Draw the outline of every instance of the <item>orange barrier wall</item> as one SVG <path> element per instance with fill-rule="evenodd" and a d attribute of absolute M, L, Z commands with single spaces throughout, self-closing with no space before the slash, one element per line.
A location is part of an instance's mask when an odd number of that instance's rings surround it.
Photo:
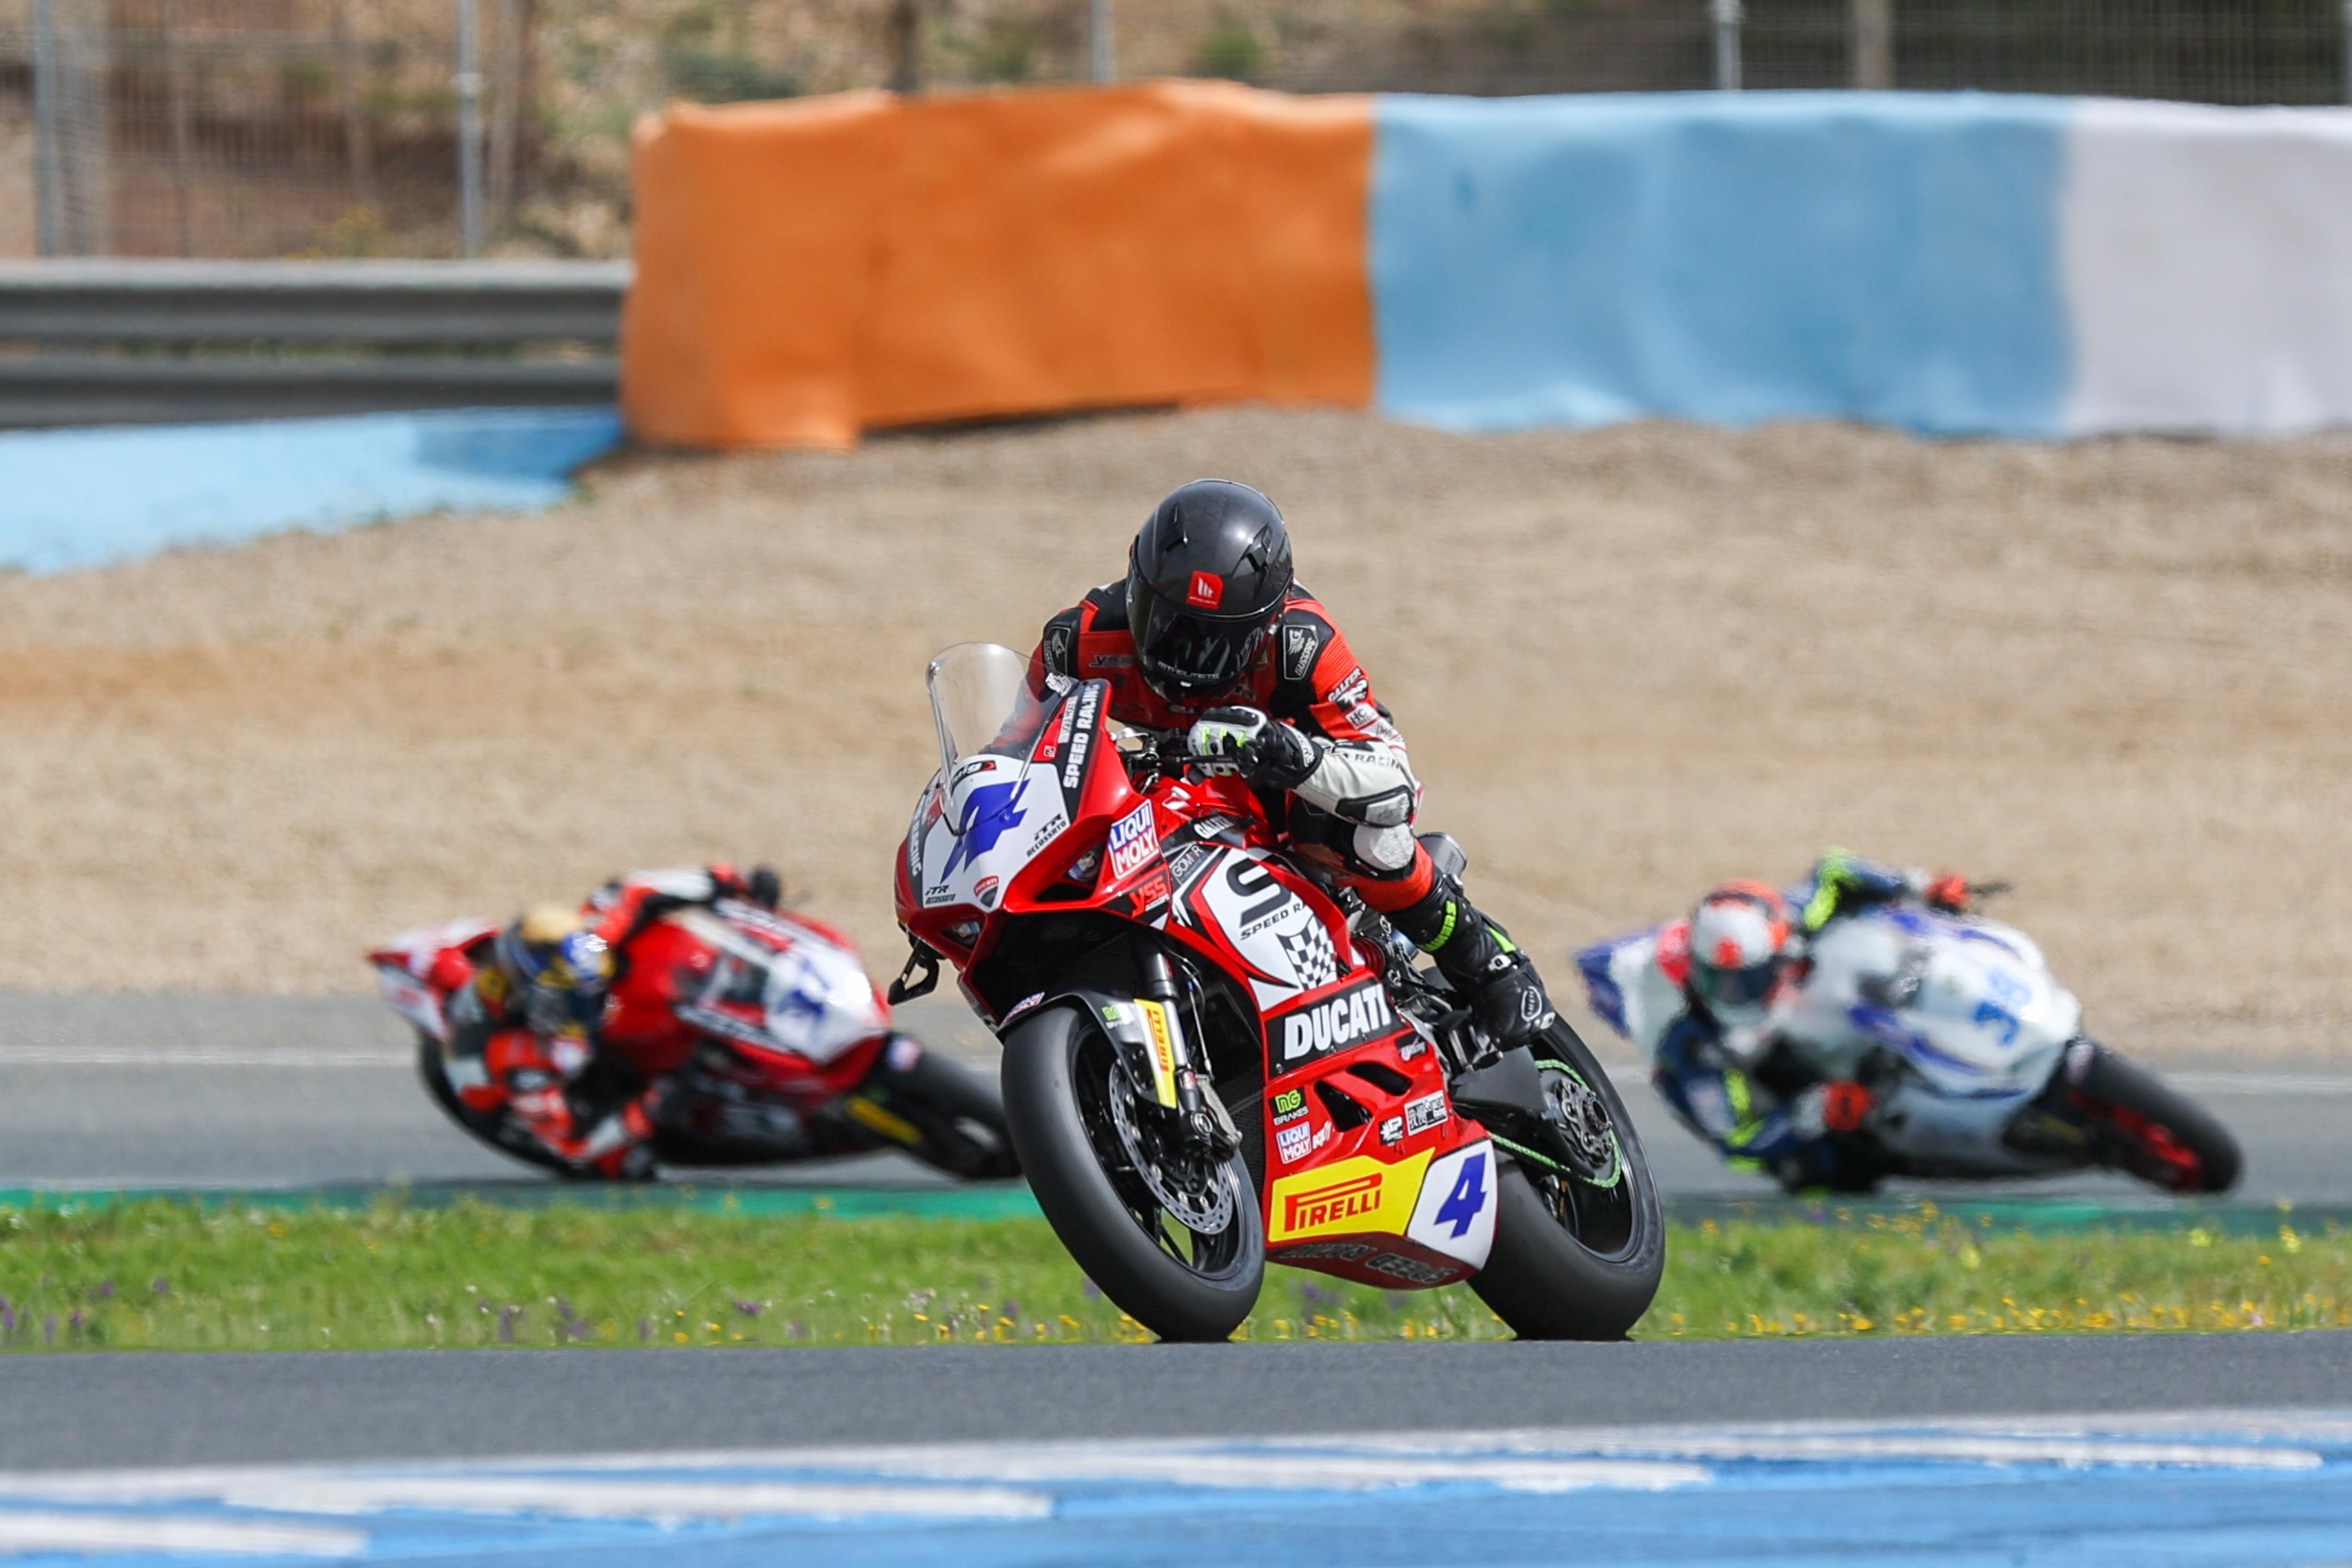
<path fill-rule="evenodd" d="M 640 126 L 636 146 L 636 275 L 624 319 L 624 409 L 634 434 L 651 442 L 718 447 L 845 446 L 874 426 L 1077 408 L 1250 400 L 1367 405 L 1375 370 L 1365 230 L 1373 132 L 1368 98 L 1291 98 L 1227 84 L 1187 82 L 903 100 L 877 92 L 729 108 L 675 107 Z"/>

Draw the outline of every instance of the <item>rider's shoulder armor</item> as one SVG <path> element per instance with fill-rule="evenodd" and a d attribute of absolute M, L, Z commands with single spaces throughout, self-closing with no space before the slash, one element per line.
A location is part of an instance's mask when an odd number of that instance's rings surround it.
<path fill-rule="evenodd" d="M 1305 589 L 1295 584 L 1289 591 L 1275 626 L 1265 658 L 1269 667 L 1265 695 L 1267 710 L 1277 717 L 1295 720 L 1305 715 L 1321 694 L 1318 677 L 1329 673 L 1320 670 L 1327 650 L 1340 637 L 1336 626 L 1321 605 Z"/>

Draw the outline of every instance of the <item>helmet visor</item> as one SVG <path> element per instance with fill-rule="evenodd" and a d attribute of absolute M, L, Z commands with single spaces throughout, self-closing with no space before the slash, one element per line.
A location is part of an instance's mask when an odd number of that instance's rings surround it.
<path fill-rule="evenodd" d="M 607 997 L 604 987 L 598 984 L 562 985 L 543 981 L 531 985 L 525 994 L 523 1008 L 526 1025 L 536 1034 L 548 1037 L 593 1030 L 601 1023 Z"/>
<path fill-rule="evenodd" d="M 1768 1000 L 1780 976 L 1780 963 L 1775 959 L 1742 968 L 1721 968 L 1701 963 L 1691 965 L 1692 985 L 1711 1013 L 1722 1017 L 1753 1013 Z"/>
<path fill-rule="evenodd" d="M 1192 612 L 1180 600 L 1147 590 L 1136 596 L 1143 601 L 1134 620 L 1133 634 L 1140 663 L 1156 683 L 1194 691 L 1214 691 L 1234 684 L 1247 671 L 1265 639 L 1266 620 L 1216 618 Z"/>

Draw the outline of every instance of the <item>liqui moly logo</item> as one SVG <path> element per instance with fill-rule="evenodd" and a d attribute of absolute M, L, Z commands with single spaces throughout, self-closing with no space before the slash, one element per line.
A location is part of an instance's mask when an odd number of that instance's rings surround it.
<path fill-rule="evenodd" d="M 1152 805 L 1148 800 L 1114 824 L 1108 837 L 1110 878 L 1115 881 L 1131 875 L 1158 855 L 1160 848 Z"/>
<path fill-rule="evenodd" d="M 1283 1230 L 1286 1234 L 1311 1230 L 1379 1211 L 1384 1175 L 1374 1172 L 1321 1187 L 1288 1194 L 1286 1198 Z"/>
<path fill-rule="evenodd" d="M 1284 1016 L 1280 1021 L 1282 1031 L 1281 1068 L 1286 1069 L 1303 1061 L 1359 1044 L 1393 1026 L 1396 1021 L 1383 987 L 1378 981 L 1366 981 L 1336 996 Z"/>

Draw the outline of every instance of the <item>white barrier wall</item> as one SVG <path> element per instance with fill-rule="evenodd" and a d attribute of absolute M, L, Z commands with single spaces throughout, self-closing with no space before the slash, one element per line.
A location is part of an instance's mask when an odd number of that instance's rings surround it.
<path fill-rule="evenodd" d="M 2070 434 L 2145 428 L 2275 433 L 2352 421 L 2352 110 L 2252 109 L 2090 100 L 2076 107 L 2067 132 L 2067 175 L 2061 201 L 2063 288 L 2074 337 L 2074 383 L 2063 422 Z"/>

